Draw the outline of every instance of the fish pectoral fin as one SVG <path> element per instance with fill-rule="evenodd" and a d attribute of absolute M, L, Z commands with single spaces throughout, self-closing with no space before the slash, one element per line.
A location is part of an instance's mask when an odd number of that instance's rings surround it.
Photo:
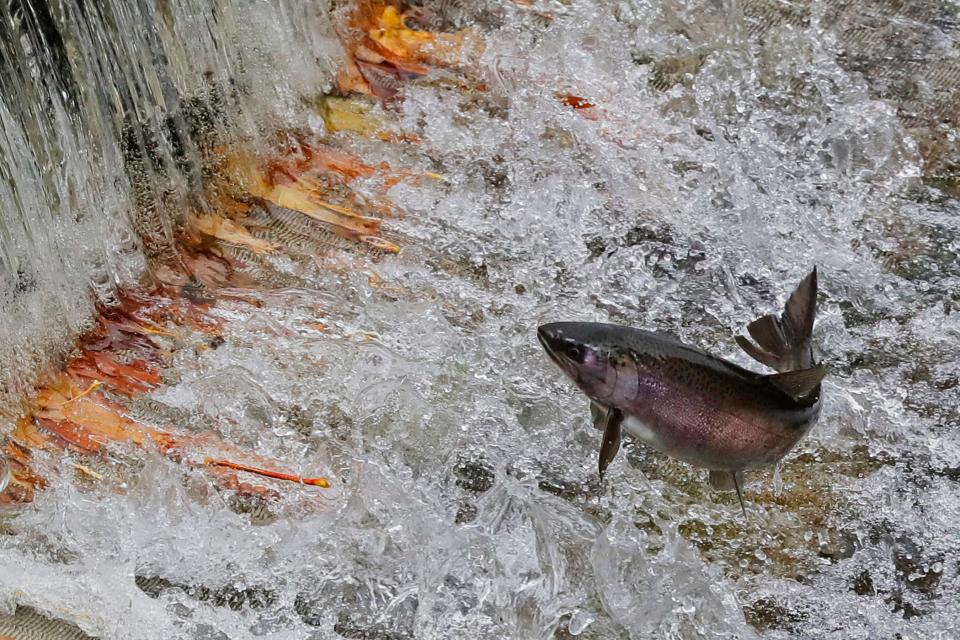
<path fill-rule="evenodd" d="M 827 369 L 821 364 L 807 369 L 786 372 L 765 376 L 768 381 L 782 391 L 793 398 L 798 399 L 807 396 L 820 384 L 827 373 Z"/>
<path fill-rule="evenodd" d="M 607 416 L 610 410 L 609 408 L 596 402 L 591 400 L 590 405 L 591 418 L 593 426 L 598 430 L 602 431 L 605 429 Z"/>
<path fill-rule="evenodd" d="M 609 408 L 605 408 L 605 414 L 600 422 L 595 423 L 598 427 L 602 422 L 603 432 L 603 439 L 599 454 L 598 467 L 601 482 L 609 465 L 616 456 L 619 450 L 621 442 L 621 429 L 624 418 L 622 412 L 617 409 Z"/>

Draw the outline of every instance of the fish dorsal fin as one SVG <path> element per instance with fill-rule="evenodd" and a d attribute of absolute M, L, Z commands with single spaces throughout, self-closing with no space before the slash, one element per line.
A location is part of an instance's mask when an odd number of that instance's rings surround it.
<path fill-rule="evenodd" d="M 765 377 L 769 382 L 788 395 L 795 399 L 799 399 L 808 395 L 819 385 L 827 373 L 827 369 L 821 365 L 805 369 L 774 374 Z"/>
<path fill-rule="evenodd" d="M 780 316 L 766 315 L 759 318 L 748 325 L 747 330 L 755 345 L 748 338 L 741 336 L 736 339 L 738 343 L 750 357 L 781 372 L 808 368 L 814 366 L 814 358 L 811 337 L 816 311 L 817 281 L 819 276 L 815 267 L 800 283 L 789 297 Z"/>
<path fill-rule="evenodd" d="M 777 369 L 780 361 L 778 357 L 773 355 L 754 344 L 750 340 L 743 336 L 737 335 L 735 339 L 738 345 L 753 359 L 771 368 Z"/>
<path fill-rule="evenodd" d="M 749 324 L 747 328 L 748 332 L 762 349 L 774 355 L 779 356 L 783 355 L 786 351 L 786 340 L 777 317 L 772 315 L 765 315 Z"/>

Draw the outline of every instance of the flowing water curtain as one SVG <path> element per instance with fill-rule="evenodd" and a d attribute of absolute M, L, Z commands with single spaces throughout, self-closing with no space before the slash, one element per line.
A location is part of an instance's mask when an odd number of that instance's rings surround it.
<path fill-rule="evenodd" d="M 331 75 L 337 48 L 324 36 L 328 10 L 326 3 L 299 3 L 280 0 L 249 3 L 147 0 L 0 0 L 0 203 L 0 298 L 5 312 L 0 321 L 1 404 L 9 413 L 29 386 L 33 374 L 62 352 L 91 316 L 95 304 L 115 305 L 118 288 L 134 283 L 149 264 L 180 267 L 174 239 L 185 200 L 198 199 L 204 157 L 216 140 L 244 139 L 257 145 L 261 130 L 291 122 L 303 95 L 315 93 Z"/>
<path fill-rule="evenodd" d="M 29 386 L 29 375 L 45 363 L 47 357 L 66 347 L 71 336 L 78 331 L 92 310 L 91 287 L 99 298 L 109 297 L 112 283 L 128 280 L 142 267 L 126 227 L 125 203 L 113 185 L 121 176 L 115 169 L 116 147 L 109 145 L 109 137 L 89 125 L 83 116 L 82 99 L 70 67 L 66 45 L 47 6 L 25 0 L 6 2 L 0 22 L 0 156 L 0 199 L 3 209 L 0 219 L 0 297 L 5 314 L 0 319 L 0 359 L 4 371 L 2 403 L 8 407 Z"/>

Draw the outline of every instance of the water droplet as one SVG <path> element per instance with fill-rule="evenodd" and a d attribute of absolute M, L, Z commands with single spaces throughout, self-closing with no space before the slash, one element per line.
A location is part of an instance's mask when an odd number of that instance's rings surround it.
<path fill-rule="evenodd" d="M 572 616 L 568 624 L 568 630 L 570 635 L 577 636 L 581 634 L 589 625 L 595 621 L 595 617 L 586 611 L 578 610 Z"/>

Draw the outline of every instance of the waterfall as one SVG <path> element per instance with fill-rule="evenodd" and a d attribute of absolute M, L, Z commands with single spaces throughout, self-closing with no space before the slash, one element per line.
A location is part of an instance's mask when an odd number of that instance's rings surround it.
<path fill-rule="evenodd" d="M 68 349 L 74 336 L 84 328 L 96 304 L 111 305 L 118 287 L 143 277 L 149 258 L 168 256 L 179 203 L 196 196 L 201 173 L 199 149 L 212 140 L 244 139 L 254 144 L 265 128 L 297 122 L 301 101 L 328 86 L 342 49 L 330 30 L 328 4 L 277 0 L 256 2 L 140 0 L 3 0 L 0 12 L 0 270 L 0 406 L 11 412 L 36 373 Z"/>

